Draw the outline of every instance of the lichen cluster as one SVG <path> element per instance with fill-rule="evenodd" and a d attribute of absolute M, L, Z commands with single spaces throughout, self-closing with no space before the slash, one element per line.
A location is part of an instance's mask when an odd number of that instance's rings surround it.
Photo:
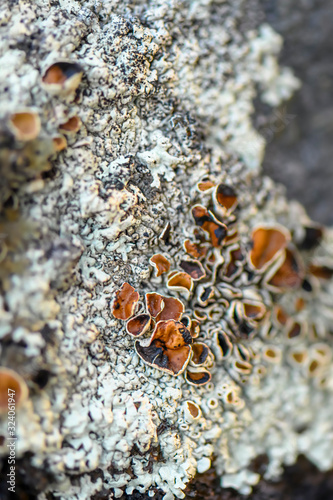
<path fill-rule="evenodd" d="M 276 58 L 282 40 L 269 26 L 256 23 L 257 6 L 243 1 L 184 0 L 48 2 L 31 2 L 6 2 L 0 8 L 0 210 L 0 334 L 1 342 L 0 399 L 0 452 L 5 464 L 7 419 L 3 411 L 3 391 L 9 383 L 17 387 L 17 473 L 24 477 L 26 491 L 42 500 L 52 495 L 65 499 L 120 497 L 124 494 L 164 492 L 165 499 L 182 498 L 189 479 L 209 468 L 213 459 L 224 486 L 233 486 L 245 494 L 261 478 L 250 470 L 251 461 L 259 455 L 267 454 L 266 478 L 279 475 L 283 463 L 291 463 L 302 452 L 323 469 L 333 465 L 331 407 L 333 398 L 333 374 L 331 362 L 333 233 L 311 222 L 298 204 L 286 201 L 283 189 L 259 173 L 265 140 L 252 128 L 251 117 L 255 95 L 275 107 L 300 85 L 289 69 L 279 68 Z"/>
<path fill-rule="evenodd" d="M 314 290 L 325 291 L 325 282 L 333 277 L 333 266 L 315 264 L 309 251 L 302 258 L 301 249 L 312 250 L 319 246 L 323 237 L 323 229 L 318 225 L 304 220 L 299 237 L 293 242 L 291 233 L 281 225 L 263 223 L 253 228 L 251 232 L 240 235 L 237 222 L 238 198 L 235 188 L 226 184 L 215 185 L 214 181 L 206 178 L 198 182 L 197 191 L 205 195 L 206 206 L 195 204 L 192 208 L 193 226 L 178 251 L 173 258 L 166 254 L 155 254 L 150 260 L 156 271 L 156 278 L 164 274 L 168 277 L 158 286 L 182 296 L 182 300 L 150 292 L 145 295 L 145 310 L 139 304 L 139 294 L 126 282 L 118 292 L 112 306 L 113 315 L 118 319 L 127 320 L 127 332 L 136 338 L 147 333 L 152 336 L 148 345 L 142 345 L 138 340 L 135 344 L 136 353 L 148 364 L 176 376 L 185 371 L 185 380 L 191 385 L 204 385 L 212 379 L 207 367 L 214 366 L 212 351 L 232 378 L 244 384 L 253 371 L 263 376 L 267 372 L 263 362 L 281 363 L 282 353 L 280 346 L 268 343 L 264 346 L 260 355 L 251 341 L 257 335 L 267 341 L 277 339 L 279 343 L 287 340 L 286 362 L 300 366 L 309 376 L 320 377 L 320 383 L 325 384 L 325 373 L 332 359 L 331 347 L 321 342 L 321 333 L 325 328 L 329 328 L 330 318 L 311 316 L 304 312 L 309 309 L 308 300 L 314 301 Z M 283 293 L 284 299 L 292 291 L 288 315 L 280 304 L 279 298 Z M 164 230 L 161 236 L 167 247 L 172 247 L 172 232 L 169 227 L 167 238 Z M 306 349 L 299 343 L 307 337 L 312 342 L 311 349 Z M 228 402 L 235 402 L 237 398 L 230 392 L 225 395 Z"/>

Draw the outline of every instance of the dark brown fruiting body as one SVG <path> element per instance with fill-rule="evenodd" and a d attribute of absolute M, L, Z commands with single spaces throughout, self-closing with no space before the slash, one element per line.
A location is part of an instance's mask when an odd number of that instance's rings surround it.
<path fill-rule="evenodd" d="M 196 224 L 209 234 L 210 240 L 213 247 L 220 247 L 227 233 L 227 227 L 222 223 L 217 220 L 213 214 L 204 207 L 197 205 L 192 208 L 192 214 L 194 218 Z"/>
<path fill-rule="evenodd" d="M 150 260 L 151 263 L 155 269 L 155 276 L 158 277 L 165 273 L 169 271 L 171 265 L 169 261 L 164 255 L 160 254 L 155 254 Z"/>
<path fill-rule="evenodd" d="M 147 347 L 143 346 L 137 341 L 135 345 L 136 350 L 139 356 L 149 365 L 165 371 L 174 376 L 178 375 L 184 371 L 190 359 L 192 338 L 189 332 L 181 322 L 177 322 L 172 319 L 167 321 L 161 321 L 157 323 L 149 344 Z"/>
<path fill-rule="evenodd" d="M 36 139 L 40 132 L 41 127 L 41 123 L 38 114 L 30 110 L 25 110 L 27 111 L 18 112 L 11 115 L 9 121 L 9 126 L 14 135 L 17 140 L 22 141 L 30 141 Z"/>
<path fill-rule="evenodd" d="M 13 370 L 6 367 L 0 367 L 0 413 L 4 412 L 8 412 L 8 405 L 11 404 L 15 405 L 17 409 L 20 406 L 28 396 L 28 388 L 23 378 L 17 373 Z M 10 403 L 9 398 L 14 400 L 14 402 Z"/>
<path fill-rule="evenodd" d="M 252 231 L 252 248 L 249 253 L 249 263 L 256 271 L 264 271 L 280 254 L 285 248 L 290 239 L 290 236 L 287 231 L 281 228 L 266 226 L 260 226 Z"/>
<path fill-rule="evenodd" d="M 79 64 L 73 61 L 58 61 L 51 65 L 45 72 L 42 78 L 44 88 L 51 94 L 55 95 L 59 94 L 68 95 L 74 92 L 80 83 L 83 75 L 83 69 Z"/>
<path fill-rule="evenodd" d="M 59 126 L 60 131 L 61 131 L 66 134 L 74 133 L 78 132 L 81 126 L 81 121 L 79 117 L 78 116 L 74 116 L 70 118 L 69 118 L 67 122 L 64 123 Z"/>
<path fill-rule="evenodd" d="M 139 300 L 139 295 L 137 291 L 135 291 L 133 287 L 126 282 L 125 282 L 120 289 L 121 290 L 116 291 L 115 298 L 112 303 L 112 313 L 117 319 L 126 320 L 130 318 L 134 313 L 137 304 Z"/>

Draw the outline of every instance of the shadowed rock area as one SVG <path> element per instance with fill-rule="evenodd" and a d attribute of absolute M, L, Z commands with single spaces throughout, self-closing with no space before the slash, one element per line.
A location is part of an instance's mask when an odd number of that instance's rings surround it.
<path fill-rule="evenodd" d="M 328 437 L 332 435 L 333 378 L 332 357 L 333 238 L 325 240 L 320 229 L 310 225 L 298 204 L 290 204 L 272 181 L 252 173 L 261 164 L 264 141 L 253 124 L 268 143 L 264 172 L 287 187 L 288 196 L 303 202 L 313 219 L 332 224 L 331 109 L 330 29 L 333 10 L 326 2 L 307 1 L 291 8 L 287 2 L 261 1 L 268 22 L 286 39 L 280 65 L 292 67 L 304 84 L 291 101 L 274 109 L 258 101 L 256 117 L 251 116 L 254 91 L 271 96 L 272 106 L 289 97 L 298 84 L 294 77 L 275 63 L 280 38 L 266 25 L 255 0 L 223 2 L 191 0 L 192 17 L 178 5 L 163 14 L 156 0 L 150 0 L 151 13 L 137 1 L 130 19 L 123 5 L 101 3 L 100 10 L 86 8 L 77 12 L 61 5 L 40 0 L 41 12 L 31 9 L 28 24 L 46 36 L 27 48 L 23 96 L 31 97 L 31 112 L 21 112 L 19 99 L 4 127 L 4 182 L 2 187 L 6 239 L 0 269 L 0 323 L 4 337 L 1 365 L 16 368 L 31 392 L 18 417 L 20 447 L 16 464 L 16 495 L 8 492 L 6 450 L 0 476 L 0 500 L 106 499 L 117 498 L 136 500 L 184 498 L 188 500 L 330 500 L 333 496 L 333 473 L 319 471 L 309 460 L 324 470 L 333 467 L 333 456 Z M 162 250 L 172 272 L 179 267 L 192 273 L 184 253 L 184 235 L 201 235 L 195 272 L 206 266 L 208 300 L 188 273 L 180 306 L 197 313 L 198 298 L 205 309 L 200 332 L 183 335 L 192 318 L 181 324 L 172 316 L 165 318 L 178 334 L 170 344 L 183 366 L 167 364 L 164 332 L 148 304 L 149 292 L 168 302 L 177 291 L 169 278 L 153 275 L 152 257 Z M 254 259 L 259 225 L 272 219 L 281 225 L 273 232 L 283 241 L 266 260 Z M 141 294 L 149 321 L 148 329 L 150 344 L 141 344 L 128 328 Z M 116 299 L 125 283 L 137 298 L 129 314 L 117 314 Z M 17 117 L 34 119 L 34 144 L 21 145 Z M 59 61 L 39 69 L 40 52 L 49 53 L 49 40 Z M 284 463 L 293 463 L 301 452 L 308 455 L 286 469 L 277 483 L 260 478 L 278 476 Z M 52 68 L 67 83 L 61 88 L 47 77 Z M 59 25 L 63 30 L 60 43 L 51 36 Z M 211 329 L 219 321 L 230 337 Z M 5 444 L 6 425 L 0 429 L 0 447 Z M 163 351 L 162 362 L 157 366 L 155 348 Z M 190 362 L 201 376 L 190 379 Z M 58 98 L 44 86 L 57 85 Z M 307 350 L 294 350 L 297 341 L 304 342 Z M 267 307 L 268 328 L 260 326 Z M 216 210 L 230 227 L 217 219 L 210 209 Z M 81 64 L 61 61 L 64 54 Z M 15 15 L 12 33 L 20 33 Z M 13 160 L 18 173 L 11 177 Z M 195 361 L 193 343 L 200 355 Z M 19 79 L 16 68 L 9 76 Z M 210 296 L 213 285 L 220 292 Z"/>
<path fill-rule="evenodd" d="M 249 496 L 244 496 L 231 489 L 222 489 L 219 484 L 219 480 L 212 470 L 198 478 L 189 486 L 186 499 L 203 500 L 306 500 L 327 500 L 332 498 L 333 494 L 333 473 L 321 473 L 308 461 L 304 457 L 300 457 L 298 461 L 295 465 L 285 468 L 284 473 L 280 481 L 274 483 L 265 481 L 260 482 L 254 489 L 253 493 Z M 264 465 L 258 463 L 259 469 Z"/>

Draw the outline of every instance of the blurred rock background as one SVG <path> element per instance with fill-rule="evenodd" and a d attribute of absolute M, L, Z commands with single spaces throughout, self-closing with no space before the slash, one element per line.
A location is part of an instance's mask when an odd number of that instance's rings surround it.
<path fill-rule="evenodd" d="M 333 39 L 332 35 L 333 17 L 333 2 L 329 0 L 299 0 L 295 3 L 288 0 L 259 0 L 267 21 L 284 39 L 284 44 L 280 59 L 281 64 L 292 68 L 297 77 L 302 81 L 302 86 L 289 103 L 282 107 L 280 116 L 273 117 L 274 125 L 270 128 L 263 117 L 265 110 L 261 108 L 255 120 L 256 126 L 263 131 L 269 142 L 264 162 L 264 172 L 287 187 L 288 197 L 296 199 L 304 204 L 310 216 L 315 220 L 329 225 L 333 224 L 333 79 Z M 276 137 L 271 140 L 270 129 L 276 130 Z"/>

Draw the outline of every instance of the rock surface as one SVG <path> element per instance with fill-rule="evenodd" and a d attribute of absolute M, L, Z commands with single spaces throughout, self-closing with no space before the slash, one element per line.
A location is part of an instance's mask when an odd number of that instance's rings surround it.
<path fill-rule="evenodd" d="M 260 172 L 266 141 L 251 124 L 255 97 L 275 109 L 300 86 L 292 71 L 276 63 L 282 40 L 269 25 L 261 23 L 259 6 L 254 2 L 175 1 L 162 2 L 68 1 L 60 3 L 9 2 L 1 7 L 0 64 L 5 70 L 0 74 L 1 218 L 0 303 L 1 379 L 15 384 L 17 396 L 17 473 L 30 491 L 41 500 L 52 498 L 79 499 L 143 495 L 184 498 L 186 485 L 197 474 L 209 470 L 213 461 L 222 485 L 248 495 L 262 476 L 250 466 L 258 456 L 267 456 L 264 478 L 275 478 L 302 453 L 324 471 L 333 466 L 331 406 L 333 401 L 332 337 L 333 233 L 311 222 L 300 204 L 287 202 L 283 189 Z M 5 468 L 7 451 L 6 383 L 1 383 L 0 447 Z"/>

